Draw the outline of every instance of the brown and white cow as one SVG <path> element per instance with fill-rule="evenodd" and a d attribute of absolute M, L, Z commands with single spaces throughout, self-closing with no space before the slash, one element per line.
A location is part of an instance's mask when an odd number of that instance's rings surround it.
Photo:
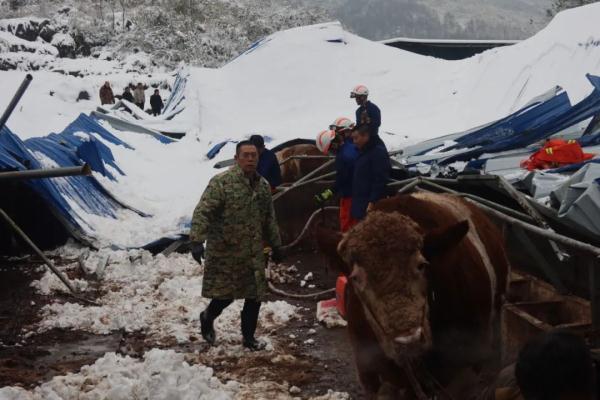
<path fill-rule="evenodd" d="M 394 387 L 391 398 L 416 398 L 416 394 L 405 373 L 407 364 L 419 375 L 432 377 L 456 398 L 468 399 L 465 389 L 453 386 L 459 375 L 480 377 L 499 366 L 501 356 L 500 319 L 502 302 L 507 289 L 509 267 L 500 231 L 480 209 L 457 196 L 429 193 L 407 194 L 379 201 L 364 220 L 343 236 L 321 230 L 317 233 L 319 245 L 334 266 L 349 277 L 346 303 L 348 327 L 360 381 L 370 398 L 376 398 L 378 392 Z"/>
<path fill-rule="evenodd" d="M 293 183 L 319 167 L 329 160 L 325 159 L 291 159 L 280 165 L 283 184 L 284 183 Z M 276 155 L 279 163 L 293 156 L 300 156 L 304 155 L 315 156 L 322 156 L 323 154 L 314 144 L 297 144 L 285 148 L 277 152 Z M 323 171 L 324 173 L 328 171 Z"/>

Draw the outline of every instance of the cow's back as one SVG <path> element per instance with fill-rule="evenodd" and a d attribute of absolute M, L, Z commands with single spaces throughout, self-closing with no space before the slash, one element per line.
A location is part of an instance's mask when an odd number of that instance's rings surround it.
<path fill-rule="evenodd" d="M 287 161 L 281 165 L 282 183 L 289 183 L 294 182 L 320 166 L 328 160 L 325 159 L 293 159 Z M 314 144 L 298 144 L 282 149 L 276 153 L 277 158 L 280 163 L 290 157 L 306 155 L 312 156 L 323 155 Z"/>

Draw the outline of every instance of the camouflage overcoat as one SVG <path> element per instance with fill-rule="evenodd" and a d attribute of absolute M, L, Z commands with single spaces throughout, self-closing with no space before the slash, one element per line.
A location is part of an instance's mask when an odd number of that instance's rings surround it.
<path fill-rule="evenodd" d="M 202 295 L 207 298 L 228 299 L 254 298 L 260 300 L 266 291 L 267 285 L 265 274 L 264 242 L 273 247 L 281 246 L 281 242 L 269 185 L 266 180 L 257 174 L 251 183 L 239 166 L 235 165 L 228 170 L 212 178 L 194 211 L 190 235 L 192 241 L 206 241 L 206 247 Z"/>

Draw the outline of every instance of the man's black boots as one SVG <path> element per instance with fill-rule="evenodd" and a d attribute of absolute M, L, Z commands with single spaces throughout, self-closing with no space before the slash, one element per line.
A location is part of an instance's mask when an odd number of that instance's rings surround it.
<path fill-rule="evenodd" d="M 215 345 L 216 336 L 213 324 L 214 320 L 207 318 L 206 311 L 200 312 L 200 319 L 201 334 L 205 341 L 211 345 Z"/>
<path fill-rule="evenodd" d="M 247 348 L 252 351 L 259 351 L 265 349 L 266 345 L 266 343 L 259 341 L 254 338 L 246 339 L 245 337 L 243 340 L 243 346 Z"/>
<path fill-rule="evenodd" d="M 252 351 L 258 351 L 262 350 L 267 346 L 264 342 L 256 340 L 254 336 L 256 330 L 259 311 L 261 303 L 251 299 L 246 299 L 244 305 L 241 315 L 241 324 L 243 340 L 242 345 Z"/>

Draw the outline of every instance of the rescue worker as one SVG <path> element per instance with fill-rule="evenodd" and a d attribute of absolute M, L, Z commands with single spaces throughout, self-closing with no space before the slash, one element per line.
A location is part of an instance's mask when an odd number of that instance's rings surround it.
<path fill-rule="evenodd" d="M 107 104 L 114 104 L 115 102 L 114 96 L 111 86 L 110 88 L 110 84 L 107 80 L 101 88 L 100 87 L 99 95 L 101 102 L 102 105 Z"/>
<path fill-rule="evenodd" d="M 131 90 L 129 86 L 126 86 L 122 95 L 122 99 L 124 99 L 128 101 L 133 103 L 134 101 L 133 94 L 132 96 Z"/>
<path fill-rule="evenodd" d="M 137 106 L 143 110 L 144 110 L 145 100 L 145 89 L 142 83 L 138 83 L 138 84 L 134 90 L 133 95 L 134 101 Z"/>
<path fill-rule="evenodd" d="M 371 138 L 387 149 L 384 143 L 380 138 L 378 132 L 381 122 L 381 113 L 379 108 L 375 104 L 368 100 L 369 92 L 368 88 L 363 85 L 358 85 L 350 92 L 350 98 L 354 98 L 359 107 L 356 111 L 355 118 L 356 116 L 356 126 L 367 125 L 369 128 Z"/>
<path fill-rule="evenodd" d="M 280 165 L 274 152 L 265 148 L 264 139 L 261 135 L 254 134 L 248 139 L 257 147 L 259 154 L 259 158 L 257 168 L 257 173 L 267 180 L 271 188 L 272 193 L 276 188 L 277 186 L 281 185 L 282 181 Z"/>
<path fill-rule="evenodd" d="M 391 165 L 389 156 L 385 147 L 378 138 L 373 136 L 374 134 L 369 125 L 362 125 L 353 130 L 352 135 L 353 141 L 359 151 L 359 155 L 354 164 L 354 172 L 352 186 L 351 217 L 359 221 L 363 219 L 374 203 L 384 197 L 386 193 L 386 186 L 388 182 L 391 170 Z"/>
<path fill-rule="evenodd" d="M 222 311 L 236 299 L 245 299 L 241 317 L 242 345 L 252 351 L 261 350 L 266 344 L 255 339 L 255 334 L 261 302 L 267 287 L 263 242 L 273 247 L 271 257 L 274 262 L 280 262 L 282 258 L 280 250 L 281 242 L 269 186 L 266 180 L 257 174 L 258 150 L 251 141 L 242 141 L 236 145 L 235 165 L 228 170 L 212 178 L 194 211 L 190 233 L 192 255 L 199 263 L 205 257 L 202 296 L 212 299 L 205 310 L 200 315 L 201 335 L 211 345 L 215 344 L 216 336 L 213 324 Z M 203 241 L 207 241 L 206 256 L 204 249 Z"/>
<path fill-rule="evenodd" d="M 158 89 L 154 89 L 154 93 L 150 98 L 150 104 L 152 109 L 152 113 L 154 117 L 160 114 L 162 109 L 164 108 L 164 105 Z"/>
<path fill-rule="evenodd" d="M 353 220 L 350 214 L 352 199 L 352 184 L 354 169 L 354 164 L 359 155 L 358 149 L 354 144 L 351 135 L 354 124 L 350 119 L 341 116 L 330 125 L 330 130 L 321 132 L 317 138 L 316 143 L 318 148 L 325 154 L 332 152 L 336 154 L 335 163 L 336 176 L 334 187 L 329 188 L 314 197 L 318 204 L 322 204 L 336 194 L 340 195 L 340 208 L 339 212 L 340 228 L 341 232 L 347 232 L 357 221 Z"/>

